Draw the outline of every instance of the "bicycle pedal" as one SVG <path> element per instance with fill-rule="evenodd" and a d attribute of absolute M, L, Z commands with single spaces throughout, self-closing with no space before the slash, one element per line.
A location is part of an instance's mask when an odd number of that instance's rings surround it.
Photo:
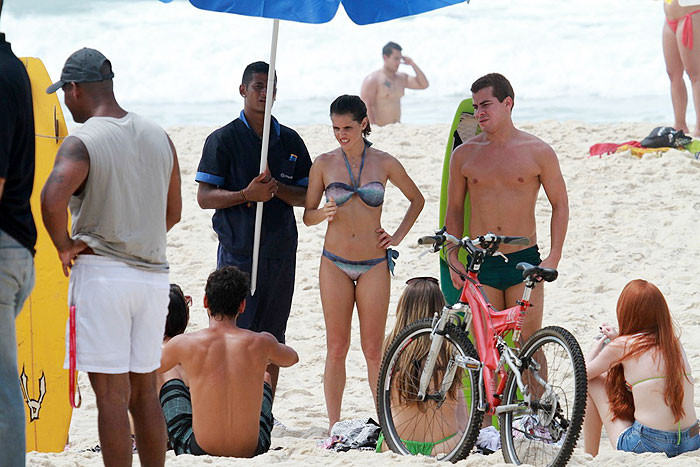
<path fill-rule="evenodd" d="M 478 370 L 482 367 L 482 363 L 480 361 L 468 356 L 463 356 L 459 355 L 454 357 L 455 362 L 459 367 L 470 370 Z"/>

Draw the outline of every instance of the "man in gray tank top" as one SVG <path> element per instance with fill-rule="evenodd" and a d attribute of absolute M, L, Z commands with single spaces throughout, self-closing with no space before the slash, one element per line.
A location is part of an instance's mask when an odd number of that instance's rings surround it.
<path fill-rule="evenodd" d="M 166 258 L 166 232 L 181 219 L 180 175 L 175 148 L 164 130 L 150 121 L 119 106 L 113 94 L 111 63 L 97 50 L 84 48 L 69 56 L 59 80 L 47 89 L 48 94 L 63 89 L 67 106 L 76 122 L 84 124 L 63 142 L 58 151 L 54 167 L 42 191 L 42 213 L 45 225 L 57 249 L 65 274 L 70 275 L 69 305 L 75 305 L 77 338 L 76 369 L 88 372 L 96 397 L 101 450 L 105 465 L 130 465 L 133 456 L 127 412 L 132 414 L 141 465 L 164 465 L 166 441 L 165 425 L 156 390 L 155 370 L 160 366 L 161 345 L 169 299 L 168 264 Z M 69 206 L 72 217 L 71 235 L 67 231 Z M 69 362 L 67 347 L 65 367 Z"/>

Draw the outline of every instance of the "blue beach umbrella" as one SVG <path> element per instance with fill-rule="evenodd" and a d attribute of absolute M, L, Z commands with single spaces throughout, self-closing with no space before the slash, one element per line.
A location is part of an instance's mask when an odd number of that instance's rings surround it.
<path fill-rule="evenodd" d="M 273 89 L 274 83 L 277 42 L 279 27 L 279 20 L 318 24 L 330 21 L 335 15 L 341 2 L 349 18 L 358 25 L 366 25 L 418 14 L 463 2 L 469 3 L 469 0 L 189 0 L 191 4 L 200 9 L 273 19 L 273 25 L 267 89 Z M 258 201 L 256 208 L 256 215 L 251 282 L 251 294 L 255 293 L 256 287 L 263 203 Z M 267 166 L 267 159 L 271 114 L 272 99 L 267 99 L 264 121 L 260 167 L 260 173 L 264 172 Z M 166 4 L 173 0 L 159 0 Z"/>

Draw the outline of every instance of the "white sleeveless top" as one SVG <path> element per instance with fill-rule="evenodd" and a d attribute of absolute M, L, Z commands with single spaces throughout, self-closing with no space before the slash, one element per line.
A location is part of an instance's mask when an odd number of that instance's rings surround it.
<path fill-rule="evenodd" d="M 84 190 L 77 196 L 72 196 L 69 205 L 72 217 L 72 238 L 85 242 L 96 254 L 112 258 L 141 269 L 160 271 L 168 269 L 166 254 L 166 217 L 167 195 L 173 163 L 173 155 L 165 131 L 153 122 L 129 111 L 123 118 L 103 117 L 90 117 L 83 126 L 71 135 L 80 139 L 86 147 L 90 157 L 90 169 Z"/>

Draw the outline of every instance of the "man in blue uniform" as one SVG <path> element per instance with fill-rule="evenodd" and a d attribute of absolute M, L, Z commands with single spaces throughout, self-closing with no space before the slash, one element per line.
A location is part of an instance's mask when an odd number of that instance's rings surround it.
<path fill-rule="evenodd" d="M 198 184 L 198 204 L 204 209 L 216 209 L 212 222 L 219 239 L 217 267 L 235 266 L 246 272 L 251 273 L 256 202 L 264 202 L 256 295 L 247 297 L 245 310 L 238 319 L 237 326 L 246 329 L 269 332 L 284 344 L 287 320 L 289 315 L 294 287 L 297 232 L 293 206 L 303 206 L 311 161 L 305 144 L 296 132 L 272 119 L 268 155 L 268 171 L 259 173 L 265 103 L 268 96 L 267 83 L 269 67 L 265 62 L 254 62 L 246 67 L 239 91 L 244 100 L 244 108 L 238 118 L 209 135 L 206 141 L 196 176 Z M 268 369 L 271 376 L 273 393 L 277 382 L 279 368 L 271 364 Z M 276 92 L 276 87 L 269 95 L 273 100 Z"/>

